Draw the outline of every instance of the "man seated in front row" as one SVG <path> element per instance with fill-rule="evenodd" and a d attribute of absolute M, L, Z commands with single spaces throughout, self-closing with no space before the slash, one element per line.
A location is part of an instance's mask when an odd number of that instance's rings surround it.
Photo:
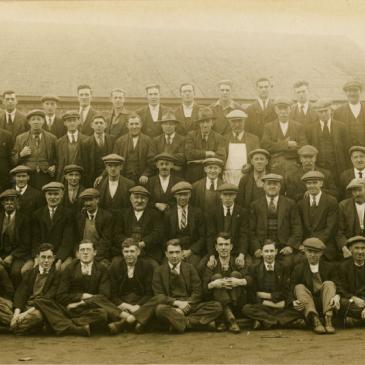
<path fill-rule="evenodd" d="M 243 308 L 242 313 L 247 317 L 254 321 L 253 329 L 268 329 L 272 327 L 284 327 L 288 326 L 293 327 L 302 326 L 304 322 L 300 313 L 292 308 L 289 308 L 288 297 L 288 290 L 290 279 L 289 270 L 276 260 L 278 252 L 275 242 L 269 239 L 264 242 L 262 249 L 262 261 L 250 268 L 250 277 L 252 281 L 252 291 L 255 296 L 255 304 L 246 304 Z"/>
<path fill-rule="evenodd" d="M 229 331 L 236 334 L 240 332 L 240 328 L 237 322 L 236 317 L 241 311 L 248 298 L 246 288 L 250 283 L 250 279 L 246 276 L 247 270 L 243 266 L 237 265 L 237 260 L 231 254 L 233 247 L 229 233 L 219 233 L 216 239 L 215 246 L 216 254 L 215 258 L 216 262 L 215 266 L 211 268 L 206 266 L 203 273 L 203 282 L 204 290 L 210 298 L 221 303 L 224 315 L 224 321 L 219 324 L 217 328 L 218 332 L 226 330 L 227 323 Z"/>
<path fill-rule="evenodd" d="M 13 285 L 5 268 L 0 265 L 0 332 L 8 332 L 10 323 L 13 316 L 13 302 L 12 302 L 14 291 Z"/>
<path fill-rule="evenodd" d="M 318 238 L 308 238 L 303 243 L 305 252 L 306 260 L 297 264 L 292 273 L 291 282 L 291 294 L 294 294 L 293 307 L 299 311 L 303 311 L 307 321 L 313 325 L 313 331 L 318 334 L 331 334 L 335 333 L 335 329 L 332 323 L 332 318 L 334 314 L 334 310 L 340 308 L 340 298 L 336 291 L 335 281 L 337 281 L 336 268 L 331 264 L 325 261 L 320 260 L 326 247 L 324 243 Z M 320 318 L 320 312 L 324 317 L 324 327 Z"/>
<path fill-rule="evenodd" d="M 222 307 L 220 303 L 215 301 L 202 302 L 202 285 L 197 271 L 193 265 L 183 261 L 182 246 L 178 238 L 167 241 L 165 254 L 168 260 L 155 270 L 152 283 L 152 287 L 155 295 L 164 295 L 164 304 L 159 304 L 156 309 L 155 314 L 158 319 L 169 324 L 170 330 L 182 333 L 187 329 L 196 328 L 210 328 L 215 327 L 214 321 L 222 315 Z"/>

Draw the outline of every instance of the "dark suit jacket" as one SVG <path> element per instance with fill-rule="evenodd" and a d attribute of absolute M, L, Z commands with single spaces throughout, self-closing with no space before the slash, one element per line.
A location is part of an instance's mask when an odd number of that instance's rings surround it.
<path fill-rule="evenodd" d="M 277 119 L 277 114 L 276 116 L 274 105 L 272 100 L 270 99 L 268 103 L 268 107 L 263 111 L 258 101 L 257 100 L 253 103 L 247 107 L 246 112 L 248 117 L 245 123 L 245 130 L 248 132 L 258 136 L 260 140 L 262 137 L 263 129 L 265 124 L 272 122 Z"/>
<path fill-rule="evenodd" d="M 45 206 L 35 211 L 33 215 L 33 226 L 32 224 L 33 232 L 33 253 L 35 256 L 38 252 L 39 245 L 42 243 L 50 243 L 54 245 L 56 256 L 56 260 L 60 259 L 63 261 L 68 257 L 73 256 L 73 250 L 75 245 L 74 226 L 72 212 L 61 205 L 56 210 L 52 222 L 50 218 L 48 206 Z"/>
<path fill-rule="evenodd" d="M 245 132 L 243 136 L 243 138 L 242 143 L 246 143 L 247 161 L 249 164 L 249 160 L 248 156 L 251 151 L 260 147 L 260 142 L 257 136 L 253 134 L 246 132 Z M 226 146 L 226 155 L 228 158 L 229 144 L 229 143 L 234 142 L 234 137 L 232 133 L 233 132 L 230 132 L 224 135 Z"/>
<path fill-rule="evenodd" d="M 179 238 L 181 241 L 184 250 L 190 249 L 193 253 L 197 255 L 201 255 L 205 253 L 206 249 L 205 234 L 205 222 L 204 217 L 201 210 L 189 204 L 188 211 L 188 218 L 187 227 L 189 234 L 185 236 Z M 165 216 L 164 224 L 166 240 L 177 238 L 179 229 L 178 212 L 177 204 L 171 207 Z"/>
<path fill-rule="evenodd" d="M 21 283 L 16 290 L 13 304 L 14 308 L 18 308 L 22 311 L 24 310 L 28 301 L 32 295 L 34 286 L 37 276 L 39 272 L 39 267 L 37 266 L 31 270 L 24 273 L 22 279 Z M 60 281 L 60 272 L 56 271 L 54 265 L 50 270 L 47 277 L 45 284 L 42 291 L 41 296 L 46 298 L 53 299 L 55 298 L 57 289 Z"/>
<path fill-rule="evenodd" d="M 340 296 L 349 299 L 353 296 L 363 297 L 365 292 L 365 287 L 360 287 L 356 285 L 355 274 L 355 268 L 354 261 L 352 256 L 341 263 L 338 268 L 338 282 L 337 291 Z"/>
<path fill-rule="evenodd" d="M 235 204 L 233 209 L 232 216 L 231 227 L 230 234 L 232 238 L 231 241 L 233 245 L 232 253 L 236 255 L 243 253 L 245 256 L 248 252 L 248 232 L 249 228 L 248 219 L 248 212 L 237 204 Z M 213 255 L 215 252 L 215 246 L 217 234 L 225 231 L 224 226 L 224 211 L 223 206 L 221 203 L 214 212 L 208 212 L 207 225 L 207 243 L 208 255 Z"/>
<path fill-rule="evenodd" d="M 80 193 L 86 189 L 81 185 L 80 184 L 76 195 L 76 199 L 72 204 L 69 198 L 69 189 L 67 181 L 65 182 L 64 183 L 64 187 L 65 186 L 63 199 L 62 203 L 64 207 L 70 210 L 74 216 L 80 212 L 83 206 L 83 202 L 82 201 L 79 197 Z"/>
<path fill-rule="evenodd" d="M 278 119 L 276 121 L 265 124 L 262 137 L 261 144 L 262 148 L 266 149 L 273 155 L 279 156 L 283 156 L 294 159 L 297 157 L 297 150 L 302 146 L 307 144 L 307 141 L 304 127 L 298 122 L 290 121 L 289 122 L 288 130 L 286 136 L 283 136 Z M 297 148 L 289 148 L 288 145 L 287 138 L 290 138 L 291 141 L 297 141 Z"/>
<path fill-rule="evenodd" d="M 123 108 L 122 112 L 118 114 L 117 119 L 116 117 L 117 123 L 113 124 L 112 123 L 114 115 L 114 110 L 111 110 L 106 117 L 107 123 L 106 133 L 113 136 L 116 139 L 125 134 L 129 132 L 126 126 L 128 121 L 128 117 L 130 113 L 129 111 Z"/>
<path fill-rule="evenodd" d="M 129 189 L 135 185 L 133 181 L 124 177 L 125 176 L 120 176 L 119 179 L 118 187 L 114 196 L 112 200 L 112 204 L 108 204 L 108 197 L 110 200 L 109 183 L 108 177 L 105 177 L 97 187 L 100 192 L 99 206 L 107 210 L 114 212 L 130 206 L 129 193 Z"/>
<path fill-rule="evenodd" d="M 12 161 L 11 160 L 12 146 L 13 142 L 12 141 L 12 137 L 11 133 L 5 130 L 0 129 L 0 189 L 4 190 L 4 189 L 8 187 L 9 183 L 9 171 L 11 168 Z"/>
<path fill-rule="evenodd" d="M 68 265 L 62 273 L 60 283 L 57 291 L 56 298 L 57 301 L 64 306 L 66 306 L 71 303 L 78 302 L 81 300 L 83 294 L 87 293 L 95 295 L 101 295 L 108 299 L 111 295 L 111 286 L 108 271 L 102 264 L 94 261 L 92 266 L 91 275 L 83 275 L 81 271 L 81 264 L 79 260 L 75 260 L 69 265 Z"/>
<path fill-rule="evenodd" d="M 14 231 L 15 238 L 13 242 L 12 249 L 10 253 L 15 259 L 30 259 L 32 256 L 32 243 L 31 238 L 32 234 L 31 223 L 29 218 L 18 211 L 16 211 L 15 216 L 15 233 Z M 1 232 L 5 215 L 4 210 L 0 210 L 0 232 Z M 4 235 L 0 234 L 0 248 L 3 244 L 3 236 Z"/>
<path fill-rule="evenodd" d="M 12 137 L 12 144 L 14 144 L 17 136 L 27 131 L 29 128 L 25 115 L 17 110 L 16 110 L 15 114 L 15 118 L 14 118 L 12 127 L 7 126 L 6 114 L 5 110 L 0 116 L 0 128 L 7 130 L 11 133 Z"/>
<path fill-rule="evenodd" d="M 45 122 L 43 125 L 43 129 L 48 132 L 51 133 L 57 137 L 58 139 L 65 135 L 65 134 L 67 131 L 66 127 L 64 125 L 63 120 L 57 117 L 55 117 L 54 121 L 50 129 L 46 121 Z"/>
<path fill-rule="evenodd" d="M 91 128 L 91 124 L 94 117 L 94 116 L 98 114 L 98 112 L 94 109 L 91 106 L 85 120 L 83 121 L 82 125 L 79 126 L 79 129 L 82 134 L 90 136 L 94 133 L 93 129 Z"/>
<path fill-rule="evenodd" d="M 185 165 L 185 137 L 184 137 L 177 133 L 176 133 L 171 145 L 166 145 L 166 139 L 164 134 L 153 138 L 152 142 L 153 146 L 154 155 L 160 154 L 160 153 L 164 152 L 172 154 L 176 160 L 175 164 L 181 166 Z"/>
<path fill-rule="evenodd" d="M 192 195 L 191 200 L 192 205 L 199 208 L 204 212 L 202 213 L 206 213 L 206 200 L 205 196 L 206 190 L 206 177 L 203 178 L 193 183 Z M 218 206 L 219 204 L 220 200 L 218 191 L 215 191 L 216 195 L 216 203 L 213 205 Z M 218 187 L 223 184 L 223 180 L 219 177 L 218 180 L 217 187 Z"/>
<path fill-rule="evenodd" d="M 307 113 L 305 114 L 301 113 L 298 106 L 298 103 L 294 103 L 296 104 L 292 105 L 290 115 L 290 119 L 300 123 L 304 125 L 307 125 L 313 123 L 318 120 L 318 116 L 313 107 L 311 103 L 310 102 L 308 106 Z"/>
<path fill-rule="evenodd" d="M 58 181 L 62 182 L 64 177 L 63 171 L 65 166 L 71 164 L 81 165 L 81 157 L 80 146 L 83 141 L 87 139 L 87 136 L 80 133 L 78 133 L 77 148 L 74 161 L 73 159 L 72 161 L 68 155 L 68 143 L 69 143 L 67 134 L 63 136 L 56 141 L 56 154 L 57 160 L 56 171 L 56 177 Z"/>
<path fill-rule="evenodd" d="M 10 300 L 13 300 L 14 290 L 14 288 L 11 280 L 5 268 L 1 265 L 0 268 L 0 297 Z"/>
<path fill-rule="evenodd" d="M 97 170 L 96 151 L 97 143 L 93 134 L 87 138 L 82 140 L 80 146 L 81 165 L 84 169 L 83 175 L 83 179 L 84 185 L 88 187 L 93 186 L 95 180 L 99 174 Z M 111 154 L 113 152 L 115 137 L 107 134 L 105 134 L 105 155 Z"/>
<path fill-rule="evenodd" d="M 277 211 L 278 219 L 278 228 L 277 232 L 279 243 L 278 241 L 279 248 L 286 246 L 290 246 L 297 250 L 302 242 L 302 235 L 303 235 L 301 222 L 297 207 L 294 201 L 281 195 L 278 201 Z M 255 201 L 251 204 L 250 219 L 250 229 L 251 251 L 252 255 L 257 250 L 261 248 L 264 241 L 268 238 L 267 229 L 267 220 L 268 209 L 266 196 Z"/>
<path fill-rule="evenodd" d="M 29 144 L 30 137 L 32 139 L 30 132 L 25 132 L 17 137 L 15 143 L 12 154 L 12 161 L 15 166 L 20 164 L 27 165 L 28 163 L 28 159 L 32 156 L 20 157 L 19 154 L 25 146 Z M 48 162 L 50 166 L 56 165 L 56 137 L 52 134 L 43 130 L 41 138 L 45 141 L 46 154 L 44 156 Z"/>
<path fill-rule="evenodd" d="M 182 179 L 171 173 L 169 183 L 165 194 L 165 192 L 162 189 L 161 183 L 158 175 L 156 176 L 152 176 L 149 180 L 147 186 L 148 191 L 151 193 L 150 200 L 149 202 L 153 207 L 155 203 L 164 203 L 170 206 L 174 205 L 175 201 L 174 195 L 171 192 L 171 188 L 178 182 Z"/>
<path fill-rule="evenodd" d="M 148 260 L 137 259 L 134 270 L 134 278 L 136 281 L 136 293 L 140 298 L 137 303 L 138 305 L 142 305 L 148 301 L 153 295 L 152 287 L 153 267 Z M 123 292 L 123 287 L 128 277 L 127 266 L 123 257 L 121 256 L 116 256 L 113 260 L 109 268 L 109 272 L 111 283 L 111 298 L 115 305 L 119 306 L 122 302 L 122 298 L 126 293 Z"/>
<path fill-rule="evenodd" d="M 160 123 L 156 122 L 153 121 L 150 111 L 149 107 L 148 105 L 136 111 L 140 116 L 142 120 L 143 125 L 142 130 L 143 133 L 152 138 L 158 136 L 162 134 L 162 131 Z M 160 104 L 158 118 L 158 120 L 161 120 L 163 114 L 170 110 L 170 108 Z"/>
<path fill-rule="evenodd" d="M 187 301 L 194 304 L 200 302 L 202 299 L 202 285 L 197 271 L 194 266 L 186 262 L 181 262 L 180 270 L 180 274 L 184 279 L 188 295 L 188 298 L 183 298 Z M 167 261 L 159 267 L 154 271 L 153 279 L 152 284 L 152 288 L 155 295 L 167 295 L 167 304 L 171 304 L 177 299 L 170 296 L 170 268 Z"/>
<path fill-rule="evenodd" d="M 187 133 L 193 130 L 198 128 L 198 123 L 196 123 L 199 117 L 199 109 L 202 107 L 194 102 L 192 111 L 191 118 L 185 118 L 184 113 L 183 106 L 179 105 L 175 111 L 175 118 L 180 122 L 177 126 L 177 130 L 180 134 L 185 136 Z"/>
<path fill-rule="evenodd" d="M 348 198 L 352 196 L 351 191 L 347 191 L 346 187 L 350 182 L 351 180 L 355 178 L 355 175 L 354 168 L 350 168 L 342 172 L 340 176 L 340 197 L 343 199 Z M 365 173 L 363 177 L 365 178 Z"/>
<path fill-rule="evenodd" d="M 95 259 L 99 261 L 103 259 L 107 259 L 109 260 L 112 256 L 112 251 L 111 253 L 114 228 L 114 222 L 113 215 L 109 212 L 99 207 L 95 219 L 95 228 L 97 232 L 99 237 L 98 241 L 94 242 L 97 252 Z M 77 214 L 76 219 L 76 242 L 80 242 L 83 238 L 87 213 L 85 209 Z"/>
<path fill-rule="evenodd" d="M 344 200 L 339 203 L 339 209 L 338 228 L 336 238 L 337 245 L 340 250 L 346 245 L 348 239 L 354 236 L 363 235 L 360 225 L 354 199 L 353 198 L 349 198 Z"/>
<path fill-rule="evenodd" d="M 44 195 L 38 190 L 27 184 L 27 188 L 23 194 L 18 197 L 20 204 L 19 210 L 22 214 L 26 216 L 31 217 L 34 212 L 46 204 L 46 201 Z"/>
<path fill-rule="evenodd" d="M 254 177 L 254 173 L 255 172 L 251 171 L 241 177 L 238 188 L 238 192 L 236 200 L 238 204 L 244 208 L 249 209 L 251 204 L 255 200 L 254 193 L 257 188 L 260 196 L 265 196 L 265 192 L 264 192 L 263 188 L 258 188 L 257 186 L 255 187 L 256 183 Z"/>
<path fill-rule="evenodd" d="M 163 247 L 163 237 L 164 233 L 163 222 L 160 213 L 153 209 L 147 207 L 144 212 L 138 223 L 141 228 L 141 241 L 145 241 L 145 247 L 142 251 L 144 255 L 151 257 L 157 261 L 160 261 L 162 257 Z M 124 241 L 125 239 L 133 236 L 133 231 L 132 227 L 134 216 L 134 210 L 131 208 L 124 209 L 116 219 L 116 240 L 119 244 L 118 248 L 120 253 L 120 243 Z"/>
<path fill-rule="evenodd" d="M 236 102 L 232 100 L 229 106 L 228 106 L 223 109 L 219 99 L 216 102 L 211 105 L 210 106 L 214 113 L 215 119 L 213 127 L 214 130 L 221 135 L 223 135 L 227 133 L 231 130 L 229 122 L 226 117 L 226 115 L 230 113 L 233 110 L 238 109 L 242 110 L 243 109 L 241 105 Z"/>
<path fill-rule="evenodd" d="M 357 119 L 353 114 L 348 102 L 346 102 L 339 107 L 334 111 L 333 118 L 343 123 L 346 127 L 349 133 L 350 145 L 358 145 L 365 146 L 365 102 L 361 102 L 361 109 Z"/>
<path fill-rule="evenodd" d="M 336 259 L 338 255 L 338 248 L 335 242 L 335 237 L 337 229 L 338 215 L 338 205 L 336 199 L 330 195 L 322 192 L 318 207 L 310 209 L 310 197 L 307 197 L 298 202 L 298 206 L 303 228 L 303 239 L 314 237 L 318 238 L 326 244 L 325 256 L 330 260 Z"/>
<path fill-rule="evenodd" d="M 342 123 L 332 118 L 331 125 L 331 129 L 330 133 L 333 139 L 333 143 L 335 147 L 336 162 L 338 171 L 340 173 L 350 166 L 350 162 L 348 152 L 350 145 L 349 138 L 346 126 Z M 306 132 L 309 144 L 315 146 L 319 151 L 319 155 L 321 152 L 319 144 L 319 140 L 322 132 L 320 122 L 318 121 L 307 126 Z"/>
<path fill-rule="evenodd" d="M 144 134 L 140 134 L 138 143 L 137 145 L 139 158 L 140 168 L 141 169 L 140 176 L 151 176 L 151 166 L 153 162 L 154 154 L 152 142 L 151 138 Z M 129 134 L 126 134 L 117 139 L 114 145 L 113 152 L 125 158 L 127 164 L 128 162 L 128 149 L 129 143 L 133 143 L 131 138 Z"/>

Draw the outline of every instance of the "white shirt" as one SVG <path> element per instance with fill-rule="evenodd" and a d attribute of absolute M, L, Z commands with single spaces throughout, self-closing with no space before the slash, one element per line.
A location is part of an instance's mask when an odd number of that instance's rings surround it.
<path fill-rule="evenodd" d="M 168 262 L 170 269 L 173 270 L 173 268 L 179 275 L 180 273 L 181 262 L 178 263 L 174 269 L 173 267 L 173 265 L 169 262 Z"/>
<path fill-rule="evenodd" d="M 289 124 L 288 122 L 285 123 L 279 122 L 280 127 L 282 132 L 285 137 L 286 135 L 288 130 Z"/>
<path fill-rule="evenodd" d="M 72 135 L 76 143 L 78 140 L 78 131 L 74 131 L 76 132 L 72 134 L 73 133 L 67 132 L 68 139 L 70 143 L 74 142 L 72 140 Z"/>
<path fill-rule="evenodd" d="M 48 206 L 49 213 L 52 218 L 54 216 L 55 215 L 57 208 L 58 207 L 50 207 Z M 53 211 L 53 216 L 52 215 L 52 209 Z"/>
<path fill-rule="evenodd" d="M 152 117 L 152 119 L 154 122 L 158 121 L 159 114 L 159 110 L 160 106 L 159 104 L 155 106 L 149 105 L 149 109 Z"/>
<path fill-rule="evenodd" d="M 278 202 L 279 196 L 277 196 L 273 198 L 274 206 L 275 204 L 275 209 L 277 209 Z M 266 196 L 266 198 L 268 206 L 269 206 L 271 201 L 272 197 Z"/>
<path fill-rule="evenodd" d="M 353 104 L 349 103 L 349 106 L 355 118 L 357 118 L 361 111 L 361 104 L 360 102 L 356 104 Z"/>
<path fill-rule="evenodd" d="M 265 264 L 266 271 L 270 271 L 272 270 L 273 271 L 274 271 L 275 263 L 276 262 L 270 263 L 272 264 L 266 263 L 264 260 L 264 266 Z M 269 265 L 271 266 L 271 270 L 269 269 L 268 265 L 269 267 Z"/>
<path fill-rule="evenodd" d="M 309 104 L 308 100 L 306 103 L 302 104 L 301 105 L 298 101 L 297 105 L 300 112 L 301 111 L 303 107 L 303 111 L 306 116 L 308 110 Z"/>
<path fill-rule="evenodd" d="M 127 264 L 127 272 L 128 278 L 133 278 L 134 276 L 134 274 L 135 266 L 128 266 Z"/>
<path fill-rule="evenodd" d="M 167 145 L 169 141 L 170 140 L 172 144 L 175 136 L 175 132 L 169 135 L 165 134 L 165 138 Z"/>
<path fill-rule="evenodd" d="M 18 186 L 15 187 L 16 189 L 20 194 L 21 195 L 23 195 L 25 192 L 28 186 L 29 185 L 25 185 L 23 188 L 19 188 Z"/>
<path fill-rule="evenodd" d="M 258 102 L 263 110 L 267 108 L 269 101 L 269 99 L 267 99 L 264 101 L 260 98 L 256 99 L 258 100 Z"/>
<path fill-rule="evenodd" d="M 244 135 L 244 131 L 241 132 L 237 134 L 236 132 L 232 132 L 233 137 L 234 137 L 240 141 L 242 141 Z"/>
<path fill-rule="evenodd" d="M 86 119 L 87 117 L 87 115 L 90 109 L 90 104 L 89 106 L 82 108 L 84 107 L 80 107 L 79 112 L 81 119 L 83 123 Z"/>
<path fill-rule="evenodd" d="M 179 228 L 181 229 L 182 227 L 180 226 L 181 222 L 182 215 L 182 211 L 185 210 L 186 216 L 186 220 L 188 223 L 188 206 L 187 204 L 184 208 L 178 205 L 177 206 L 178 220 Z"/>
<path fill-rule="evenodd" d="M 212 181 L 213 181 L 214 185 L 214 190 L 217 190 L 218 179 L 217 178 L 213 180 L 211 179 L 207 177 L 206 180 L 206 189 L 209 190 L 210 190 L 210 188 Z"/>
<path fill-rule="evenodd" d="M 166 193 L 169 183 L 170 179 L 170 175 L 167 177 L 163 177 L 159 175 L 159 178 L 162 189 L 164 193 Z"/>
<path fill-rule="evenodd" d="M 314 274 L 314 273 L 318 273 L 319 271 L 319 264 L 313 265 L 309 264 L 311 272 Z"/>
<path fill-rule="evenodd" d="M 185 117 L 191 117 L 193 110 L 194 103 L 190 104 L 192 105 L 187 106 L 184 104 L 182 104 L 183 108 L 183 112 Z"/>
<path fill-rule="evenodd" d="M 8 216 L 10 219 L 11 222 L 15 217 L 15 215 L 16 211 L 13 211 L 10 215 L 7 213 L 5 213 L 5 216 Z"/>
<path fill-rule="evenodd" d="M 139 136 L 134 136 L 136 137 L 132 137 L 133 148 L 135 149 L 139 139 Z"/>
<path fill-rule="evenodd" d="M 49 271 L 45 270 L 46 269 L 40 266 L 39 267 L 39 272 L 41 275 L 46 274 L 48 274 Z"/>
<path fill-rule="evenodd" d="M 327 125 L 330 132 L 331 130 L 331 119 L 329 119 L 327 123 Z M 320 120 L 320 123 L 322 132 L 323 132 L 324 126 L 324 122 Z"/>
<path fill-rule="evenodd" d="M 52 127 L 53 124 L 55 119 L 55 115 L 49 116 L 50 115 L 46 115 L 46 122 L 49 128 Z"/>
<path fill-rule="evenodd" d="M 101 138 L 103 145 L 105 142 L 105 133 L 101 134 L 102 135 L 96 134 L 94 132 L 94 137 L 97 143 L 99 144 Z"/>
<path fill-rule="evenodd" d="M 112 181 L 109 179 L 108 186 L 109 184 L 109 192 L 111 197 L 113 198 L 115 195 L 118 187 L 119 181 L 120 180 Z"/>
<path fill-rule="evenodd" d="M 354 175 L 356 178 L 365 179 L 365 169 L 363 170 L 359 170 L 356 168 L 354 168 Z M 359 173 L 361 172 L 362 176 L 361 178 Z"/>
<path fill-rule="evenodd" d="M 87 264 L 80 262 L 81 264 L 81 271 L 83 275 L 86 275 L 91 276 L 92 268 L 93 263 L 92 262 Z"/>
<path fill-rule="evenodd" d="M 310 206 L 312 206 L 313 198 L 315 199 L 316 205 L 317 206 L 319 205 L 320 197 L 321 199 L 322 192 L 319 192 L 317 195 L 313 196 L 314 195 L 309 195 L 310 201 Z"/>
<path fill-rule="evenodd" d="M 224 216 L 225 216 L 227 215 L 228 207 L 227 208 L 224 204 L 223 206 Z M 229 207 L 230 211 L 230 215 L 232 216 L 234 207 L 234 203 L 233 205 Z"/>
<path fill-rule="evenodd" d="M 95 220 L 96 218 L 97 213 L 98 209 L 97 208 L 93 214 L 92 214 L 87 211 L 88 219 L 91 220 Z"/>
<path fill-rule="evenodd" d="M 6 122 L 8 122 L 9 118 L 9 114 L 13 123 L 15 118 L 16 109 L 15 109 L 10 113 L 6 111 Z"/>
<path fill-rule="evenodd" d="M 145 211 L 135 211 L 134 209 L 134 213 L 137 220 L 138 221 L 140 220 L 144 212 Z"/>
<path fill-rule="evenodd" d="M 361 229 L 364 229 L 364 219 L 365 207 L 365 203 L 360 204 L 356 203 L 355 204 L 355 205 L 357 212 L 360 225 Z"/>

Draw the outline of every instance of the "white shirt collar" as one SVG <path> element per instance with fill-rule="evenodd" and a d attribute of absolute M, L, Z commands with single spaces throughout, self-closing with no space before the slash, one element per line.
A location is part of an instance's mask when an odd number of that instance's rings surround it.
<path fill-rule="evenodd" d="M 272 270 L 274 270 L 275 266 L 275 262 L 271 263 L 272 264 L 266 263 L 264 260 L 264 264 L 267 271 L 270 271 L 268 267 L 268 265 L 271 265 L 272 266 Z"/>
<path fill-rule="evenodd" d="M 6 116 L 11 115 L 12 120 L 14 121 L 14 118 L 16 113 L 16 109 L 14 109 L 10 114 L 7 110 L 6 112 Z"/>
<path fill-rule="evenodd" d="M 303 110 L 306 115 L 309 107 L 309 101 L 308 101 L 306 102 L 303 104 L 302 104 L 298 102 L 297 105 L 299 110 L 301 110 L 302 106 L 303 108 Z"/>
<path fill-rule="evenodd" d="M 46 274 L 50 273 L 49 272 L 49 269 L 47 272 L 43 267 L 39 266 L 38 265 L 39 272 L 41 275 Z"/>
<path fill-rule="evenodd" d="M 91 106 L 89 105 L 85 107 L 81 107 L 81 105 L 79 111 L 80 113 L 84 112 L 82 113 L 86 114 L 88 113 Z"/>
<path fill-rule="evenodd" d="M 164 136 L 165 136 L 166 143 L 168 138 L 172 140 L 173 140 L 176 134 L 175 132 L 169 135 L 165 134 Z"/>
<path fill-rule="evenodd" d="M 179 262 L 174 269 L 179 275 L 180 273 L 181 262 Z M 171 270 L 173 269 L 173 266 L 169 261 L 168 264 Z"/>
<path fill-rule="evenodd" d="M 218 178 L 217 178 L 213 180 L 207 177 L 206 178 L 206 189 L 210 190 L 210 187 L 212 180 L 214 184 L 214 190 L 217 190 Z"/>
<path fill-rule="evenodd" d="M 134 277 L 135 265 L 131 266 L 127 265 L 127 272 L 128 278 L 132 278 Z"/>
<path fill-rule="evenodd" d="M 331 118 L 330 118 L 327 123 L 327 125 L 329 129 L 330 131 L 331 129 L 331 122 L 332 122 Z M 320 121 L 321 128 L 323 131 L 324 125 L 324 123 L 321 119 Z"/>
<path fill-rule="evenodd" d="M 46 116 L 46 122 L 48 125 L 50 120 L 50 124 L 54 124 L 53 123 L 55 119 L 56 115 L 55 114 L 51 116 L 47 115 Z"/>
<path fill-rule="evenodd" d="M 354 168 L 354 174 L 356 178 L 360 178 L 359 176 L 359 172 L 361 172 L 362 176 L 362 178 L 365 178 L 365 169 L 363 170 L 359 170 L 356 168 Z"/>
<path fill-rule="evenodd" d="M 353 104 L 349 103 L 349 106 L 354 116 L 357 118 L 361 111 L 361 104 L 359 101 L 357 104 Z"/>
<path fill-rule="evenodd" d="M 273 198 L 275 200 L 273 200 L 276 207 L 277 207 L 279 196 L 278 194 L 277 196 Z M 271 201 L 272 197 L 270 197 L 266 195 L 267 204 L 269 205 Z"/>
<path fill-rule="evenodd" d="M 314 273 L 318 273 L 319 271 L 319 263 L 315 265 L 313 265 L 309 264 L 311 272 Z"/>
<path fill-rule="evenodd" d="M 258 102 L 260 105 L 262 109 L 266 109 L 268 105 L 269 101 L 269 99 L 268 97 L 265 101 L 260 98 L 257 98 Z"/>
<path fill-rule="evenodd" d="M 91 276 L 92 270 L 93 262 L 87 263 L 87 264 L 80 261 L 81 265 L 81 270 L 82 274 Z"/>
<path fill-rule="evenodd" d="M 15 217 L 16 211 L 15 209 L 10 215 L 10 219 L 13 219 Z M 9 213 L 5 213 L 6 217 L 8 214 Z"/>
<path fill-rule="evenodd" d="M 134 213 L 137 220 L 138 221 L 140 220 L 144 212 L 145 211 L 138 211 L 134 210 Z"/>
<path fill-rule="evenodd" d="M 228 215 L 227 214 L 228 206 L 227 208 L 224 204 L 223 206 L 224 216 Z M 234 203 L 233 205 L 229 207 L 230 211 L 230 215 L 232 216 L 234 207 Z"/>
<path fill-rule="evenodd" d="M 245 132 L 243 131 L 237 134 L 237 133 L 232 131 L 232 135 L 240 140 L 242 140 L 243 137 Z"/>
<path fill-rule="evenodd" d="M 26 185 L 22 188 L 17 187 L 19 186 L 15 186 L 15 189 L 21 194 L 19 195 L 23 195 L 25 192 L 28 186 L 29 185 Z"/>
<path fill-rule="evenodd" d="M 319 204 L 320 199 L 322 194 L 322 191 L 321 191 L 316 195 L 314 196 L 310 194 L 309 196 L 310 200 L 310 204 L 312 204 L 313 198 L 314 197 L 316 202 L 316 206 L 320 205 Z"/>
<path fill-rule="evenodd" d="M 90 220 L 92 219 L 92 215 L 95 221 L 98 210 L 98 207 L 95 212 L 92 214 L 87 211 L 86 210 L 88 217 L 88 219 Z"/>
<path fill-rule="evenodd" d="M 67 132 L 67 137 L 68 135 L 69 142 L 72 142 L 72 136 L 74 137 L 76 142 L 77 142 L 78 138 L 78 135 L 79 133 L 76 129 L 75 133 L 73 133 Z"/>

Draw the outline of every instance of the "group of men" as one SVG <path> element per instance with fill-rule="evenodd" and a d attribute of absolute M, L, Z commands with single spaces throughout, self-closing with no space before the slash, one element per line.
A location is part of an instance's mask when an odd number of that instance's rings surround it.
<path fill-rule="evenodd" d="M 321 99 L 313 104 L 309 101 L 309 84 L 300 80 L 293 85 L 297 103 L 283 98 L 270 99 L 271 80 L 263 77 L 256 82 L 258 99 L 246 108 L 232 100 L 232 82 L 224 79 L 218 83 L 220 99 L 208 107 L 196 104 L 193 84 L 185 83 L 180 86 L 182 103 L 175 111 L 160 104 L 160 86 L 155 84 L 146 86 L 147 106 L 133 113 L 125 108 L 125 91 L 118 88 L 111 91 L 112 111 L 107 115 L 98 112 L 91 107 L 92 91 L 88 85 L 78 86 L 79 110 L 66 111 L 60 119 L 57 114 L 58 97 L 51 95 L 41 97 L 42 109 L 32 110 L 25 116 L 16 110 L 17 100 L 13 90 L 3 93 L 4 112 L 0 117 L 0 310 L 0 329 L 20 334 L 43 330 L 59 334 L 89 335 L 94 331 L 108 331 L 113 334 L 132 329 L 139 333 L 149 328 L 164 328 L 179 333 L 192 328 L 240 333 L 239 317 L 251 319 L 254 328 L 303 327 L 309 324 L 317 334 L 335 333 L 334 323 L 339 320 L 346 326 L 360 325 L 365 319 L 365 106 L 360 100 L 362 85 L 356 81 L 347 82 L 343 88 L 348 101 L 335 110 L 331 100 Z"/>

